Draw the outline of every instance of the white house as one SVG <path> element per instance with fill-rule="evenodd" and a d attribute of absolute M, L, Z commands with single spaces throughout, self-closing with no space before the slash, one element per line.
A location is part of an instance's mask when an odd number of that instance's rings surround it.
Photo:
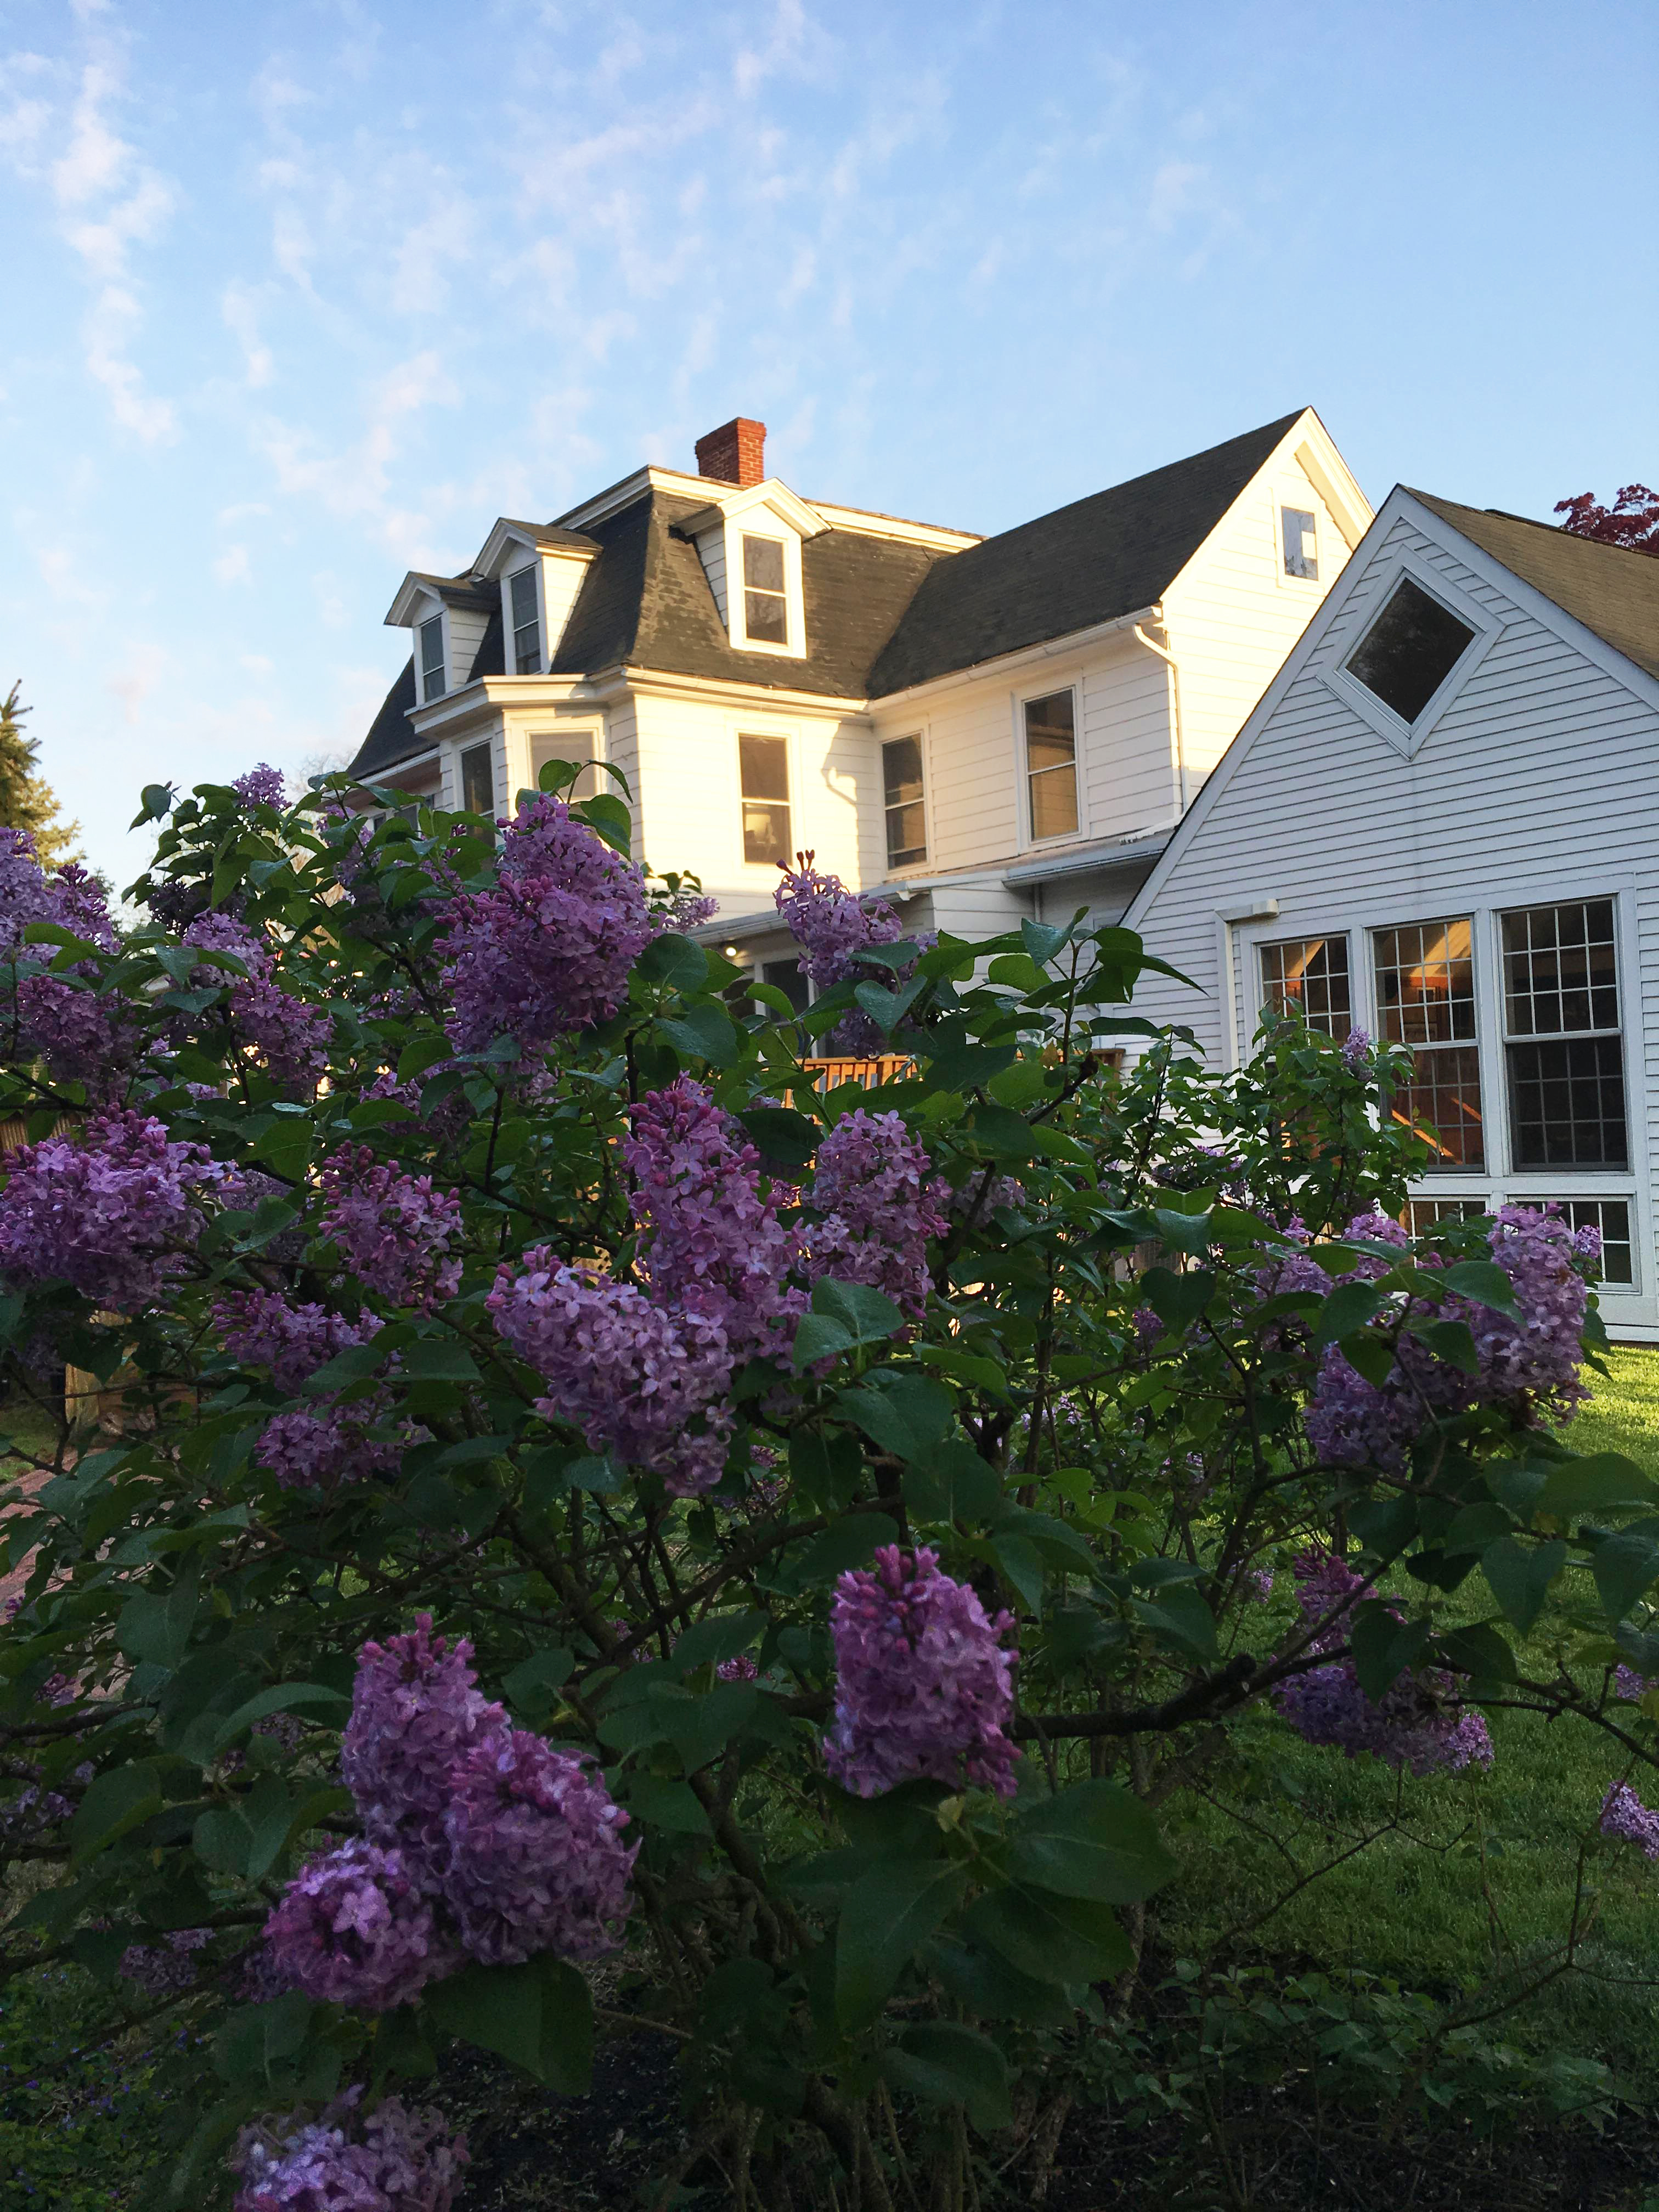
<path fill-rule="evenodd" d="M 1659 1341 L 1659 1266 L 1652 1188 L 1659 1091 L 1659 559 L 1578 538 L 1542 525 L 1397 488 L 1130 904 L 1124 921 L 1200 988 L 1152 979 L 1142 1010 L 1190 1026 L 1216 1063 L 1235 1065 L 1267 1005 L 1297 1001 L 1311 1023 L 1339 1037 L 1352 1024 L 1415 1048 L 1415 1088 L 1401 1109 L 1438 1132 L 1438 1156 L 1413 1201 L 1419 1218 L 1517 1200 L 1558 1200 L 1572 1223 L 1596 1222 L 1605 1240 L 1605 1318 L 1620 1336 Z"/>
<path fill-rule="evenodd" d="M 697 475 L 648 465 L 544 526 L 502 518 L 459 576 L 407 575 L 386 620 L 412 631 L 414 651 L 352 765 L 359 777 L 502 813 L 550 757 L 611 762 L 633 791 L 636 848 L 657 870 L 693 869 L 720 905 L 709 933 L 788 988 L 799 970 L 772 904 L 780 862 L 806 848 L 854 889 L 894 899 L 909 927 L 979 933 L 1081 904 L 1115 919 L 1364 536 L 1372 513 L 1316 415 L 1304 410 L 989 538 L 803 498 L 764 470 L 764 425 L 740 417 L 697 442 Z"/>

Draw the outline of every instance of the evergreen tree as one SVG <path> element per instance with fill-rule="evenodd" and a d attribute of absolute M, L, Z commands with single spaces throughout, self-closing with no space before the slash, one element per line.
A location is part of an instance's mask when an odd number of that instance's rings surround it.
<path fill-rule="evenodd" d="M 38 741 L 27 736 L 21 724 L 29 709 L 18 704 L 21 684 L 15 682 L 0 705 L 0 826 L 30 831 L 41 860 L 49 866 L 68 860 L 79 831 L 78 822 L 64 823 L 59 817 L 59 803 L 54 792 L 38 773 Z"/>

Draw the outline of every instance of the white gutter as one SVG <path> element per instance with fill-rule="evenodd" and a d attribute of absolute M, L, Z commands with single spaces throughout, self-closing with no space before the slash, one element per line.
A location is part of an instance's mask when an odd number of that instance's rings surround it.
<path fill-rule="evenodd" d="M 1012 890 L 1073 875 L 1099 872 L 1145 860 L 1149 864 L 1157 860 L 1167 845 L 1174 831 L 1160 830 L 1040 857 L 1012 866 L 1001 873 L 1001 886 Z"/>
<path fill-rule="evenodd" d="M 1133 633 L 1137 641 L 1165 662 L 1170 672 L 1170 680 L 1172 719 L 1176 762 L 1179 814 L 1184 817 L 1188 805 L 1188 786 L 1182 717 L 1179 666 L 1173 655 L 1146 635 L 1142 627 L 1137 622 Z"/>

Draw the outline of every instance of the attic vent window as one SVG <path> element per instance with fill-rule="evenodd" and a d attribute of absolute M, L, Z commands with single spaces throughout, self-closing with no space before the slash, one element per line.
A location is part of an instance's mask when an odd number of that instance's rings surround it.
<path fill-rule="evenodd" d="M 1299 580 L 1318 580 L 1316 520 L 1313 513 L 1286 507 L 1280 510 L 1284 568 L 1285 574 Z"/>
<path fill-rule="evenodd" d="M 1402 575 L 1382 611 L 1346 664 L 1349 672 L 1407 725 L 1414 724 L 1473 642 L 1476 634 L 1445 606 L 1407 577 Z"/>
<path fill-rule="evenodd" d="M 429 702 L 443 696 L 447 689 L 441 617 L 434 617 L 418 626 L 423 702 Z"/>
<path fill-rule="evenodd" d="M 542 665 L 540 634 L 535 569 L 532 563 L 516 571 L 509 577 L 515 673 L 521 674 L 541 673 Z"/>
<path fill-rule="evenodd" d="M 788 641 L 784 548 L 779 539 L 744 534 L 743 539 L 745 629 L 748 641 L 787 647 Z"/>

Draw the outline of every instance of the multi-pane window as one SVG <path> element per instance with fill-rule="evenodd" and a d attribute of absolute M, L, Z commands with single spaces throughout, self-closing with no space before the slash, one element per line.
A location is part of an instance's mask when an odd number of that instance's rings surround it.
<path fill-rule="evenodd" d="M 1079 826 L 1076 765 L 1075 694 L 1067 690 L 1026 701 L 1024 707 L 1031 832 L 1034 841 L 1075 833 Z"/>
<path fill-rule="evenodd" d="M 1516 1167 L 1626 1167 L 1628 1153 L 1613 902 L 1601 900 L 1509 912 L 1501 917 L 1504 980 L 1504 1028 L 1513 1162 Z"/>
<path fill-rule="evenodd" d="M 1428 1134 L 1433 1147 L 1432 1169 L 1482 1169 L 1485 1160 L 1471 926 L 1468 917 L 1377 931 L 1373 942 L 1379 1024 L 1385 1041 L 1413 1048 L 1413 1073 L 1394 1102 L 1395 1116 Z"/>
<path fill-rule="evenodd" d="M 793 855 L 787 738 L 777 736 L 742 734 L 738 738 L 744 855 L 746 863 L 788 865 Z"/>
<path fill-rule="evenodd" d="M 777 538 L 744 534 L 742 540 L 744 573 L 745 632 L 749 641 L 787 647 L 788 641 L 787 610 L 784 545 Z"/>
<path fill-rule="evenodd" d="M 764 961 L 761 967 L 761 980 L 766 984 L 782 992 L 796 1012 L 804 1012 L 809 1003 L 810 986 L 799 957 Z"/>
<path fill-rule="evenodd" d="M 447 689 L 441 617 L 435 617 L 422 623 L 418 633 L 422 675 L 422 695 L 423 702 L 428 702 L 443 696 Z"/>
<path fill-rule="evenodd" d="M 921 741 L 919 736 L 908 736 L 885 743 L 882 749 L 887 861 L 890 869 L 925 863 L 927 856 Z"/>
<path fill-rule="evenodd" d="M 1294 1009 L 1310 1028 L 1317 1030 L 1340 1042 L 1346 1039 L 1352 1024 L 1347 937 L 1342 934 L 1264 945 L 1261 949 L 1263 1009 L 1280 1015 Z"/>
<path fill-rule="evenodd" d="M 1287 507 L 1280 509 L 1282 550 L 1285 573 L 1289 576 L 1309 580 L 1318 580 L 1316 515 L 1312 513 Z"/>
<path fill-rule="evenodd" d="M 516 674 L 542 673 L 542 661 L 538 592 L 535 567 L 532 563 L 514 573 L 508 580 L 513 629 L 513 653 Z"/>
<path fill-rule="evenodd" d="M 1346 664 L 1350 673 L 1382 703 L 1408 725 L 1416 721 L 1472 642 L 1476 633 L 1408 576 L 1401 577 L 1382 611 Z"/>
<path fill-rule="evenodd" d="M 593 732 L 579 729 L 531 734 L 530 741 L 531 770 L 533 787 L 540 790 L 542 769 L 551 760 L 568 763 L 584 763 L 574 783 L 562 787 L 558 795 L 568 802 L 594 797 L 599 787 L 598 773 L 591 759 L 596 745 Z"/>
<path fill-rule="evenodd" d="M 1601 1239 L 1601 1279 L 1607 1283 L 1630 1285 L 1634 1284 L 1633 1249 L 1631 1225 L 1631 1202 L 1626 1199 L 1516 1199 L 1514 1203 L 1553 1206 L 1567 1225 L 1576 1231 L 1590 1225 L 1599 1231 Z"/>
<path fill-rule="evenodd" d="M 1487 1200 L 1479 1198 L 1412 1200 L 1407 1206 L 1407 1226 L 1413 1236 L 1422 1235 L 1444 1221 L 1459 1222 L 1480 1218 L 1488 1212 Z"/>
<path fill-rule="evenodd" d="M 467 748 L 460 756 L 463 810 L 494 817 L 495 808 L 491 744 L 487 743 Z"/>

